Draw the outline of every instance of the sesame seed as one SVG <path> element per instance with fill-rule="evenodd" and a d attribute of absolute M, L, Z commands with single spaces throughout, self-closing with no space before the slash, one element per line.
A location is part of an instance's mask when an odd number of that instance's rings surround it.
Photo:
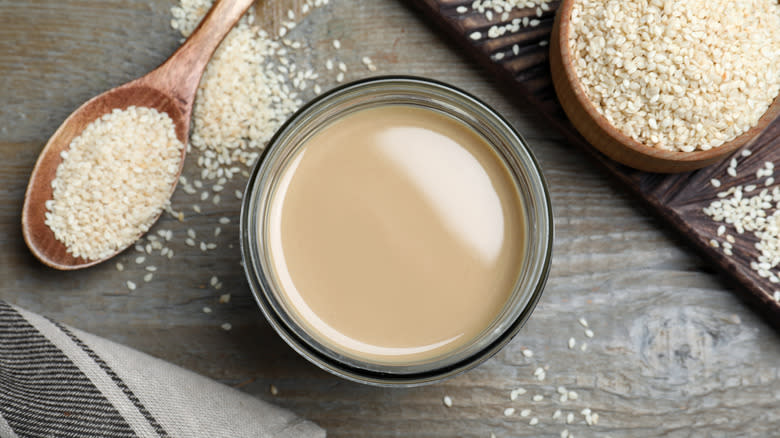
<path fill-rule="evenodd" d="M 568 341 L 568 347 L 569 349 L 573 349 L 575 347 L 576 343 L 576 342 L 575 338 L 571 337 L 570 337 Z"/>
<path fill-rule="evenodd" d="M 226 217 L 222 217 L 219 219 L 219 223 L 223 225 L 229 224 L 230 223 L 230 219 Z"/>
<path fill-rule="evenodd" d="M 710 180 L 711 185 L 716 188 L 718 188 L 721 186 L 721 182 L 717 179 L 714 178 Z"/>
<path fill-rule="evenodd" d="M 583 352 L 587 350 L 588 344 L 585 342 L 583 342 L 580 348 L 581 351 Z"/>
<path fill-rule="evenodd" d="M 482 38 L 482 34 L 479 32 L 474 32 L 469 35 L 469 37 L 473 40 L 478 40 Z"/>
<path fill-rule="evenodd" d="M 583 318 L 579 318 L 578 320 L 579 324 L 586 328 L 588 328 L 588 324 L 587 320 Z"/>
<path fill-rule="evenodd" d="M 561 410 L 557 410 L 553 413 L 552 417 L 553 419 L 557 419 L 561 418 L 562 414 Z"/>
<path fill-rule="evenodd" d="M 138 264 L 143 264 L 145 262 L 146 258 L 145 256 L 138 256 L 137 258 L 136 256 L 135 263 Z"/>
<path fill-rule="evenodd" d="M 539 423 L 539 421 L 537 417 L 533 417 L 529 422 L 529 425 L 533 426 Z"/>
<path fill-rule="evenodd" d="M 227 322 L 221 325 L 221 328 L 225 331 L 230 331 L 232 328 L 232 324 L 231 324 Z"/>
<path fill-rule="evenodd" d="M 276 386 L 272 384 L 269 387 L 269 389 L 270 393 L 274 396 L 278 395 L 279 392 Z"/>
<path fill-rule="evenodd" d="M 566 418 L 566 422 L 567 424 L 571 424 L 574 420 L 574 414 L 572 413 L 568 413 Z"/>
<path fill-rule="evenodd" d="M 150 282 L 153 278 L 153 273 L 150 272 L 144 275 L 144 282 Z"/>
<path fill-rule="evenodd" d="M 515 408 L 510 407 L 505 409 L 504 408 L 503 415 L 508 417 L 513 415 L 515 412 Z"/>
<path fill-rule="evenodd" d="M 453 406 L 453 402 L 451 397 L 449 396 L 444 396 L 443 399 L 443 404 L 448 408 L 452 407 Z"/>
<path fill-rule="evenodd" d="M 117 271 L 121 271 L 120 272 L 124 270 L 124 266 L 123 264 L 118 262 L 117 264 L 116 262 L 116 267 Z"/>
<path fill-rule="evenodd" d="M 529 349 L 523 349 L 522 351 L 522 355 L 527 358 L 533 357 L 533 351 Z"/>
<path fill-rule="evenodd" d="M 52 201 L 46 203 L 47 211 L 44 222 L 52 231 L 56 239 L 64 244 L 70 254 L 90 260 L 105 258 L 132 244 L 140 234 L 146 232 L 168 203 L 169 192 L 176 181 L 184 145 L 176 137 L 173 122 L 168 114 L 151 108 L 131 106 L 125 109 L 115 109 L 87 125 L 83 131 L 71 141 L 61 163 L 57 167 L 55 177 L 52 182 Z M 160 169 L 155 172 L 143 172 L 142 169 Z M 89 193 L 94 195 L 85 199 L 81 193 Z M 129 149 L 134 153 L 123 153 Z"/>
<path fill-rule="evenodd" d="M 536 402 L 542 401 L 544 398 L 544 396 L 539 394 L 535 395 L 534 395 L 532 399 Z"/>
<path fill-rule="evenodd" d="M 336 49 L 340 49 L 341 48 L 341 44 L 339 40 L 335 39 L 332 43 L 334 48 Z"/>
<path fill-rule="evenodd" d="M 527 417 L 531 414 L 531 410 L 529 409 L 524 409 L 520 411 L 520 416 L 523 417 Z"/>
<path fill-rule="evenodd" d="M 523 388 L 519 388 L 512 390 L 510 393 L 510 400 L 514 401 L 515 400 L 517 399 L 519 395 L 527 394 L 526 393 L 527 391 Z"/>
<path fill-rule="evenodd" d="M 229 303 L 231 298 L 231 294 L 222 294 L 221 296 L 220 294 L 219 303 L 221 304 L 225 304 Z"/>
<path fill-rule="evenodd" d="M 128 289 L 132 291 L 136 289 L 137 286 L 136 285 L 133 281 L 129 281 L 129 279 L 126 283 Z"/>
<path fill-rule="evenodd" d="M 592 330 L 588 329 L 584 331 L 586 332 L 585 333 L 586 337 L 591 338 L 595 337 L 594 336 L 594 332 Z"/>
<path fill-rule="evenodd" d="M 202 309 L 203 313 L 210 314 L 208 313 L 212 313 L 212 309 L 210 307 L 206 306 L 205 305 Z"/>
<path fill-rule="evenodd" d="M 464 6 L 460 6 L 456 8 L 456 12 L 463 14 L 467 12 L 468 10 L 468 8 Z"/>

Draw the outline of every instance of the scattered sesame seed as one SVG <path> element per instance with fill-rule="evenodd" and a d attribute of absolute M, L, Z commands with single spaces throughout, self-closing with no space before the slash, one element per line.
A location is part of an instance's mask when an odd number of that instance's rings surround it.
<path fill-rule="evenodd" d="M 504 409 L 503 414 L 508 417 L 513 415 L 515 412 L 515 408 L 509 407 L 511 408 L 508 408 Z"/>
<path fill-rule="evenodd" d="M 520 416 L 523 417 L 527 417 L 531 414 L 531 410 L 529 409 L 524 409 L 520 411 Z"/>
<path fill-rule="evenodd" d="M 586 332 L 585 333 L 586 337 L 591 338 L 595 337 L 594 336 L 594 332 L 592 330 L 588 329 L 584 331 Z"/>
<path fill-rule="evenodd" d="M 117 261 L 116 266 L 117 271 L 121 271 L 120 272 L 124 270 L 124 265 L 122 263 L 118 262 Z"/>
<path fill-rule="evenodd" d="M 588 323 L 586 319 L 584 318 L 579 318 L 578 320 L 579 324 L 586 328 L 588 328 Z"/>
<path fill-rule="evenodd" d="M 583 352 L 587 350 L 588 344 L 585 342 L 583 342 L 580 348 L 581 351 Z"/>
<path fill-rule="evenodd" d="M 271 395 L 275 396 L 278 395 L 279 392 L 276 386 L 272 384 L 269 386 L 269 390 L 271 394 Z"/>
<path fill-rule="evenodd" d="M 462 14 L 466 13 L 468 10 L 469 9 L 465 6 L 459 6 L 456 8 L 456 12 Z"/>
<path fill-rule="evenodd" d="M 527 394 L 526 393 L 527 391 L 523 388 L 519 388 L 512 390 L 510 393 L 510 400 L 514 401 L 515 400 L 517 399 L 519 395 Z"/>
<path fill-rule="evenodd" d="M 135 262 L 137 264 L 143 264 L 146 259 L 146 257 L 144 256 L 138 256 L 140 257 L 136 257 Z"/>
<path fill-rule="evenodd" d="M 529 425 L 533 426 L 539 423 L 539 421 L 537 417 L 533 417 L 529 422 Z"/>
<path fill-rule="evenodd" d="M 132 291 L 136 289 L 136 283 L 133 282 L 128 280 L 126 283 L 128 289 Z"/>
<path fill-rule="evenodd" d="M 535 395 L 534 395 L 532 399 L 536 402 L 542 401 L 544 398 L 544 396 L 539 394 Z"/>
<path fill-rule="evenodd" d="M 574 414 L 572 413 L 568 413 L 566 418 L 566 422 L 567 424 L 571 424 L 574 420 Z"/>
<path fill-rule="evenodd" d="M 212 313 L 212 309 L 210 307 L 206 306 L 205 305 L 202 309 L 203 313 L 210 314 L 208 313 Z"/>
<path fill-rule="evenodd" d="M 452 407 L 453 406 L 453 402 L 451 397 L 449 396 L 444 396 L 443 399 L 443 404 L 448 408 Z"/>
<path fill-rule="evenodd" d="M 226 217 L 222 217 L 219 219 L 219 223 L 223 225 L 229 224 L 230 223 L 230 219 Z"/>
<path fill-rule="evenodd" d="M 144 282 L 150 282 L 153 278 L 154 273 L 148 272 L 150 273 L 145 274 L 143 280 L 144 278 Z"/>
<path fill-rule="evenodd" d="M 721 186 L 721 182 L 717 179 L 714 178 L 710 180 L 711 185 L 716 188 L 718 188 Z"/>
<path fill-rule="evenodd" d="M 571 337 L 570 337 L 568 341 L 568 347 L 569 349 L 573 349 L 576 345 L 576 341 L 575 338 Z"/>
<path fill-rule="evenodd" d="M 332 43 L 334 48 L 336 49 L 340 49 L 341 48 L 341 44 L 339 40 L 338 39 L 334 39 Z"/>
<path fill-rule="evenodd" d="M 221 328 L 225 331 L 230 331 L 232 328 L 232 324 L 231 324 L 227 322 L 221 325 Z"/>
<path fill-rule="evenodd" d="M 221 296 L 220 294 L 219 303 L 221 304 L 225 304 L 229 303 L 231 298 L 231 294 L 222 294 Z"/>
<path fill-rule="evenodd" d="M 473 40 L 478 40 L 482 38 L 482 34 L 479 32 L 474 32 L 469 35 L 469 37 Z"/>
<path fill-rule="evenodd" d="M 523 349 L 522 351 L 522 355 L 527 358 L 533 357 L 533 351 L 529 349 Z"/>
<path fill-rule="evenodd" d="M 557 419 L 561 418 L 562 414 L 561 409 L 560 411 L 559 409 L 555 411 L 552 416 L 553 419 Z"/>

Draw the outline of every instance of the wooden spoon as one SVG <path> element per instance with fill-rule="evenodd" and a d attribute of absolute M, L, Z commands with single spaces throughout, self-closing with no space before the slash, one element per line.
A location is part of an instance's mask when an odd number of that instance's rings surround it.
<path fill-rule="evenodd" d="M 120 248 L 113 254 L 103 259 L 95 260 L 73 257 L 45 223 L 46 201 L 52 199 L 51 181 L 56 177 L 56 169 L 62 161 L 61 152 L 69 148 L 71 141 L 81 133 L 87 125 L 116 108 L 123 109 L 133 106 L 153 108 L 160 112 L 165 112 L 173 121 L 177 138 L 185 145 L 188 141 L 191 113 L 196 91 L 203 72 L 209 60 L 219 44 L 255 0 L 218 0 L 186 42 L 167 60 L 156 69 L 144 76 L 90 99 L 70 115 L 50 138 L 41 153 L 32 172 L 25 196 L 22 214 L 22 232 L 26 243 L 35 257 L 48 266 L 62 270 L 73 270 L 95 265 L 123 251 L 127 246 Z M 178 173 L 180 174 L 186 153 L 186 148 L 182 152 Z M 175 182 L 171 189 L 171 195 L 175 188 Z"/>

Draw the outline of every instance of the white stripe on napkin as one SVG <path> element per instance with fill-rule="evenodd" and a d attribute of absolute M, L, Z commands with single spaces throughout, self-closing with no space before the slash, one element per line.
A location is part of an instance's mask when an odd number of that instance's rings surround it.
<path fill-rule="evenodd" d="M 0 416 L 0 437 L 5 438 L 19 438 L 2 416 Z"/>

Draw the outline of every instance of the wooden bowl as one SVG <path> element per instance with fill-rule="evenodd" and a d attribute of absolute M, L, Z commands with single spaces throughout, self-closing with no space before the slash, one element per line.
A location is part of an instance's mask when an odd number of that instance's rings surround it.
<path fill-rule="evenodd" d="M 774 120 L 780 115 L 780 98 L 776 97 L 768 109 L 754 127 L 728 142 L 706 151 L 680 152 L 664 150 L 644 145 L 618 130 L 599 113 L 586 95 L 574 70 L 568 39 L 571 27 L 571 12 L 575 0 L 563 0 L 556 15 L 551 38 L 550 59 L 552 79 L 557 96 L 566 114 L 579 133 L 593 146 L 612 159 L 630 167 L 649 172 L 672 173 L 695 170 L 717 162 L 743 146 L 750 143 Z"/>

